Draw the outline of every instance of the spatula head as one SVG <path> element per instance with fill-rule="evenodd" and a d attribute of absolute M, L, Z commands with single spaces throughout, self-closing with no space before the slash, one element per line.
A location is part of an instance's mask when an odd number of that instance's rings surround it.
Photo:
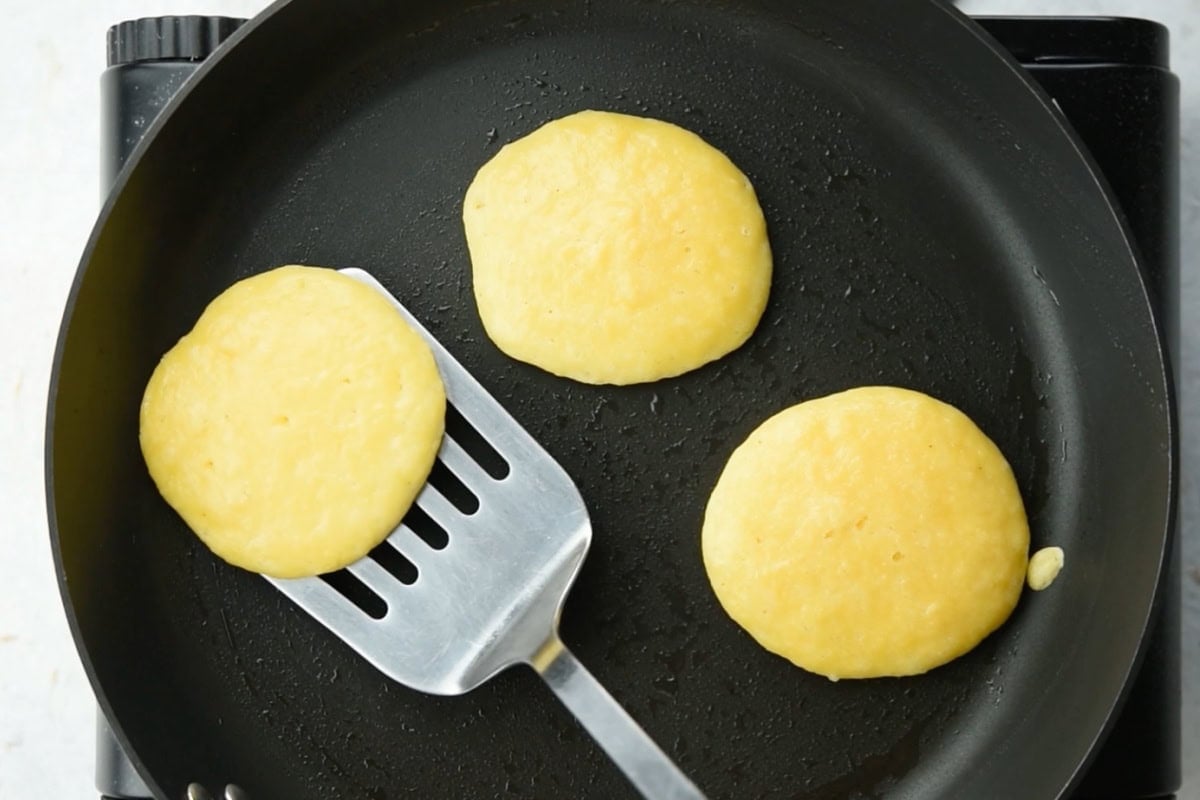
<path fill-rule="evenodd" d="M 444 438 L 433 476 L 404 522 L 368 556 L 333 575 L 299 579 L 270 579 L 279 589 L 387 675 L 413 688 L 436 694 L 457 694 L 468 691 L 509 665 L 530 660 L 556 629 L 562 603 L 590 545 L 591 527 L 583 499 L 569 475 L 387 290 L 365 271 L 349 269 L 342 272 L 382 292 L 430 345 L 445 385 L 449 417 L 457 420 Z"/>

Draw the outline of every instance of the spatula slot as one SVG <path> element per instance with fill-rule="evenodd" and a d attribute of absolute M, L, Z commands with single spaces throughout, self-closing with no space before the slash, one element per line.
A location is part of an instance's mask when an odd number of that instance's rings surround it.
<path fill-rule="evenodd" d="M 382 619 L 387 611 L 387 602 L 347 570 L 343 569 L 335 572 L 322 574 L 319 578 L 369 616 L 374 619 Z"/>
<path fill-rule="evenodd" d="M 480 503 L 476 495 L 439 459 L 435 463 L 427 481 L 442 494 L 453 506 L 466 515 L 474 514 L 480 508 Z"/>
<path fill-rule="evenodd" d="M 494 479 L 501 480 L 508 476 L 511 469 L 509 464 L 501 454 L 493 448 L 488 441 L 451 403 L 447 403 L 445 419 L 446 433 Z"/>
<path fill-rule="evenodd" d="M 408 585 L 415 583 L 418 577 L 418 568 L 401 553 L 385 540 L 370 552 L 370 557 L 390 574 L 402 583 Z"/>
<path fill-rule="evenodd" d="M 435 550 L 445 549 L 449 541 L 448 533 L 435 521 L 418 506 L 413 505 L 404 517 L 403 523 L 431 548 Z"/>

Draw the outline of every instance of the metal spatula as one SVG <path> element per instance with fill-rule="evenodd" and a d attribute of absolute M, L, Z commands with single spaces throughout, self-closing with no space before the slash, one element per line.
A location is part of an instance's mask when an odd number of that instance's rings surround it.
<path fill-rule="evenodd" d="M 347 571 L 387 606 L 381 615 L 371 615 L 324 579 L 271 580 L 278 588 L 388 676 L 415 689 L 444 696 L 465 693 L 511 665 L 531 665 L 645 797 L 657 800 L 699 798 L 704 796 L 564 646 L 556 633 L 561 606 L 591 543 L 591 526 L 582 497 L 568 474 L 386 290 L 365 271 L 349 269 L 342 272 L 382 292 L 430 345 L 443 379 L 449 403 L 510 467 L 503 479 L 495 478 L 450 435 L 446 435 L 438 460 L 478 499 L 478 510 L 466 515 L 431 484 L 417 497 L 416 505 L 448 534 L 446 547 L 435 551 L 404 523 L 386 541 L 416 568 L 416 577 L 398 578 L 372 556 L 350 565 Z"/>

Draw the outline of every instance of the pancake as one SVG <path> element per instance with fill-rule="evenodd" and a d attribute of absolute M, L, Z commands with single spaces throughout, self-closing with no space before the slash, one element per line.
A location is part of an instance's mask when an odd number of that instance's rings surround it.
<path fill-rule="evenodd" d="M 764 218 L 750 182 L 727 157 L 693 133 L 666 122 L 608 112 L 584 111 L 553 121 L 505 147 L 479 170 L 465 196 L 463 216 L 478 311 L 487 334 L 504 353 L 558 375 L 593 384 L 634 384 L 681 374 L 725 355 L 742 344 L 756 328 L 765 306 L 771 279 L 771 255 Z"/>
<path fill-rule="evenodd" d="M 445 409 L 444 387 L 429 347 L 380 292 L 330 269 L 286 266 L 240 281 L 213 300 L 192 329 L 162 358 L 147 385 L 140 411 L 140 444 L 150 475 L 163 497 L 214 553 L 239 567 L 277 577 L 299 577 L 337 570 L 369 553 L 398 524 L 425 483 L 442 440 Z"/>
<path fill-rule="evenodd" d="M 864 387 L 801 403 L 766 420 L 731 456 L 707 504 L 702 533 L 703 561 L 717 598 L 728 614 L 763 646 L 805 669 L 835 679 L 922 674 L 969 651 L 1005 621 L 1017 603 L 1025 576 L 1030 531 L 1013 473 L 1000 451 L 976 425 L 957 409 L 919 392 L 889 387 Z"/>

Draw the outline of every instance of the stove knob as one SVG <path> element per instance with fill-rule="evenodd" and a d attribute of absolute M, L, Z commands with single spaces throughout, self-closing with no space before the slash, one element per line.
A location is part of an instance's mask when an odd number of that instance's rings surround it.
<path fill-rule="evenodd" d="M 107 35 L 107 66 L 162 61 L 202 61 L 247 20 L 237 18 L 214 16 L 162 16 L 123 21 L 109 28 Z"/>

